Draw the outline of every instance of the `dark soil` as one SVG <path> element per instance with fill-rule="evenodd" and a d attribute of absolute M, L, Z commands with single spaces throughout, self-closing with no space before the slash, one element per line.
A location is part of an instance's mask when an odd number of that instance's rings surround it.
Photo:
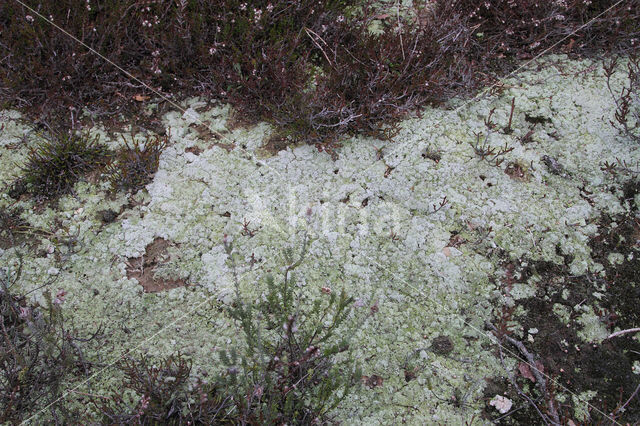
<path fill-rule="evenodd" d="M 4 208 L 0 210 L 0 249 L 5 250 L 20 244 L 25 241 L 25 231 L 29 225 L 20 215 L 21 211 L 18 209 L 4 209 Z"/>
<path fill-rule="evenodd" d="M 186 286 L 185 280 L 179 279 L 163 279 L 156 276 L 156 270 L 157 266 L 167 262 L 170 260 L 167 250 L 172 244 L 171 242 L 157 237 L 153 242 L 147 245 L 144 256 L 137 258 L 133 258 L 127 259 L 130 265 L 127 269 L 127 278 L 136 278 L 146 293 L 153 293 L 168 290 L 179 287 Z"/>
<path fill-rule="evenodd" d="M 536 296 L 516 301 L 527 310 L 525 314 L 511 318 L 523 326 L 525 333 L 532 328 L 539 329 L 530 342 L 527 337 L 522 340 L 528 351 L 541 361 L 545 373 L 576 394 L 590 390 L 597 391 L 597 396 L 588 402 L 609 416 L 614 412 L 616 421 L 625 424 L 638 424 L 640 420 L 640 400 L 637 396 L 628 403 L 623 412 L 616 412 L 632 395 L 640 382 L 640 377 L 632 372 L 633 363 L 640 360 L 640 341 L 631 333 L 607 339 L 600 344 L 582 341 L 577 334 L 581 326 L 577 319 L 582 313 L 580 307 L 591 306 L 609 331 L 629 329 L 640 326 L 640 220 L 634 213 L 638 210 L 633 201 L 640 188 L 638 181 L 629 181 L 623 187 L 622 202 L 630 203 L 630 212 L 616 217 L 602 216 L 598 224 L 598 234 L 589 241 L 593 259 L 604 266 L 605 274 L 588 273 L 581 276 L 573 276 L 569 271 L 570 258 L 565 258 L 564 264 L 520 260 L 509 266 L 521 274 L 515 282 L 526 282 L 533 276 L 539 277 Z M 497 394 L 506 395 L 515 402 L 511 413 L 503 417 L 492 407 L 485 409 L 484 417 L 500 424 L 530 424 L 543 421 L 536 410 L 519 395 L 507 379 L 491 379 L 483 394 L 489 400 Z M 545 412 L 545 400 L 530 379 L 517 372 L 509 372 L 515 375 L 519 388 L 525 389 L 541 410 Z M 558 405 L 560 418 L 564 423 L 575 419 L 575 408 L 570 398 Z M 563 323 L 553 310 L 553 304 L 560 304 L 570 313 L 568 324 Z M 591 408 L 589 423 L 612 423 L 609 419 Z M 547 386 L 550 394 L 567 392 L 547 378 Z M 620 253 L 624 258 L 623 262 L 615 265 L 608 260 L 609 253 Z M 499 330 L 509 330 L 498 323 L 506 320 L 503 309 L 495 321 Z M 518 339 L 510 330 L 511 337 Z M 598 298 L 594 294 L 605 294 Z"/>

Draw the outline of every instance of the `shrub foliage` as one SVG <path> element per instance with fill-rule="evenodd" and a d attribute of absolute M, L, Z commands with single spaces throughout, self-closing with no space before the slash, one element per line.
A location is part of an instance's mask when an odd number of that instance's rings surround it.
<path fill-rule="evenodd" d="M 227 415 L 234 407 L 231 400 L 222 392 L 218 392 L 214 385 L 205 384 L 198 379 L 194 386 L 188 386 L 191 372 L 191 361 L 178 353 L 159 360 L 154 360 L 144 355 L 137 358 L 126 358 L 117 365 L 124 376 L 121 388 L 113 390 L 109 397 L 93 398 L 92 403 L 103 417 L 104 424 L 127 424 L 146 425 L 163 424 L 180 425 L 184 424 L 195 425 L 234 424 L 234 416 Z M 131 391 L 137 400 L 134 404 L 127 398 L 126 391 Z"/>
<path fill-rule="evenodd" d="M 618 67 L 618 58 L 613 58 L 603 64 L 603 68 L 607 81 L 607 87 L 616 107 L 614 114 L 614 120 L 611 124 L 632 140 L 640 143 L 640 57 L 632 55 L 627 62 L 626 67 L 627 83 L 618 91 L 614 90 L 611 85 L 611 78 Z"/>
<path fill-rule="evenodd" d="M 79 348 L 74 340 L 72 331 L 65 326 L 60 305 L 64 297 L 63 293 L 58 293 L 55 298 L 47 292 L 47 306 L 43 308 L 39 306 L 28 303 L 25 297 L 16 293 L 12 287 L 19 280 L 21 268 L 13 272 L 7 269 L 0 271 L 0 330 L 2 337 L 0 344 L 0 423 L 4 424 L 11 423 L 18 424 L 42 409 L 56 424 L 62 424 L 62 420 L 69 417 L 69 413 L 64 404 L 53 404 L 61 394 L 63 382 L 70 376 L 82 371 L 81 367 L 85 365 Z"/>
<path fill-rule="evenodd" d="M 239 0 L 115 0 L 86 2 L 42 0 L 30 3 L 37 11 L 151 87 L 186 95 L 206 93 L 230 102 L 247 118 L 268 120 L 281 126 L 281 136 L 330 146 L 340 134 L 364 131 L 380 133 L 408 110 L 428 103 L 441 102 L 456 94 L 468 92 L 497 75 L 513 68 L 515 60 L 529 58 L 548 49 L 569 53 L 593 53 L 603 49 L 624 52 L 637 48 L 639 35 L 640 1 L 584 0 L 458 0 L 414 1 L 412 6 L 395 11 L 396 1 L 340 0 L 243 1 Z M 8 100 L 14 105 L 30 105 L 41 113 L 88 106 L 93 112 L 111 112 L 134 103 L 140 93 L 150 94 L 147 89 L 18 3 L 11 0 L 0 4 L 0 26 L 3 30 L 3 41 L 0 45 L 0 73 Z"/>
<path fill-rule="evenodd" d="M 307 424 L 327 420 L 328 416 L 360 383 L 361 373 L 350 352 L 350 338 L 355 328 L 347 325 L 354 300 L 343 292 L 338 295 L 327 288 L 318 289 L 318 294 L 311 296 L 312 302 L 302 300 L 301 288 L 295 282 L 294 271 L 303 261 L 308 242 L 306 236 L 300 254 L 296 257 L 291 250 L 284 251 L 286 265 L 282 279 L 277 282 L 271 274 L 266 277 L 266 291 L 263 299 L 257 303 L 249 303 L 243 298 L 236 277 L 236 295 L 234 303 L 228 311 L 231 317 L 239 323 L 243 332 L 245 342 L 244 349 L 239 356 L 234 352 L 222 354 L 222 360 L 229 368 L 230 373 L 224 380 L 227 388 L 235 389 L 235 401 L 243 423 L 258 424 Z M 230 243 L 225 243 L 227 251 L 233 262 L 234 253 Z"/>

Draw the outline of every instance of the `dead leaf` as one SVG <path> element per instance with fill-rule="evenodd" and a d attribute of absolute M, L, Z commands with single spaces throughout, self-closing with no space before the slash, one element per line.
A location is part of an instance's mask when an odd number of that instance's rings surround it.
<path fill-rule="evenodd" d="M 371 314 L 376 314 L 379 310 L 378 303 L 376 300 L 375 304 L 370 307 Z"/>
<path fill-rule="evenodd" d="M 381 387 L 383 384 L 383 378 L 375 374 L 371 376 L 362 376 L 362 383 L 372 389 L 377 387 Z"/>
<path fill-rule="evenodd" d="M 150 98 L 151 97 L 147 96 L 141 94 L 137 94 L 133 96 L 133 99 L 138 102 L 143 102 L 149 100 Z"/>
<path fill-rule="evenodd" d="M 518 369 L 521 375 L 526 378 L 530 380 L 534 383 L 536 382 L 536 379 L 531 370 L 528 364 L 522 362 L 518 364 Z"/>
<path fill-rule="evenodd" d="M 196 146 L 192 146 L 185 149 L 185 152 L 188 152 L 193 154 L 197 156 L 198 155 L 200 155 L 203 151 L 202 149 Z"/>
<path fill-rule="evenodd" d="M 417 375 L 416 374 L 419 368 L 420 367 L 416 367 L 410 370 L 407 368 L 404 369 L 405 381 L 408 382 L 409 382 L 417 377 Z"/>
<path fill-rule="evenodd" d="M 562 50 L 567 53 L 571 52 L 575 43 L 576 40 L 572 39 L 570 39 L 569 43 L 566 44 L 568 45 L 563 46 Z"/>
<path fill-rule="evenodd" d="M 520 373 L 523 377 L 527 378 L 533 382 L 535 384 L 536 380 L 535 376 L 532 371 L 530 366 L 526 363 L 522 362 L 518 365 L 518 369 Z M 544 368 L 543 364 L 539 361 L 536 361 L 535 366 L 536 369 L 540 371 L 540 373 L 544 373 Z"/>

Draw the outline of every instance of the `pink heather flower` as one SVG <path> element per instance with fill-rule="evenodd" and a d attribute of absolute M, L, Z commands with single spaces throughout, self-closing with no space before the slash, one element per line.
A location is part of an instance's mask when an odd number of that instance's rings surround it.
<path fill-rule="evenodd" d="M 263 392 L 264 388 L 261 386 L 256 386 L 254 389 L 253 396 L 259 399 L 260 399 L 263 394 Z"/>
<path fill-rule="evenodd" d="M 28 317 L 30 313 L 30 309 L 27 307 L 20 307 L 19 317 L 22 319 L 24 319 Z"/>
<path fill-rule="evenodd" d="M 56 305 L 60 305 L 65 301 L 65 297 L 67 293 L 65 290 L 61 289 L 59 289 L 53 302 Z"/>

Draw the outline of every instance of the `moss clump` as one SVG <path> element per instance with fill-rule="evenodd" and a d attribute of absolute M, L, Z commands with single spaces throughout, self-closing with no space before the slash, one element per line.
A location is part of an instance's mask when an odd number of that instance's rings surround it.
<path fill-rule="evenodd" d="M 111 158 L 111 154 L 107 147 L 99 143 L 98 137 L 91 138 L 86 135 L 51 133 L 45 140 L 29 152 L 26 163 L 22 168 L 22 176 L 18 181 L 26 186 L 26 191 L 39 197 L 50 199 L 55 198 L 63 194 L 72 192 L 74 184 L 84 175 L 98 168 L 106 166 Z"/>
<path fill-rule="evenodd" d="M 152 180 L 153 176 L 158 169 L 160 154 L 167 144 L 167 139 L 158 137 L 150 137 L 143 143 L 140 141 L 132 138 L 130 144 L 125 138 L 124 145 L 116 154 L 114 163 L 110 166 L 109 170 L 112 187 L 117 190 L 123 190 L 135 192 L 141 189 Z"/>

